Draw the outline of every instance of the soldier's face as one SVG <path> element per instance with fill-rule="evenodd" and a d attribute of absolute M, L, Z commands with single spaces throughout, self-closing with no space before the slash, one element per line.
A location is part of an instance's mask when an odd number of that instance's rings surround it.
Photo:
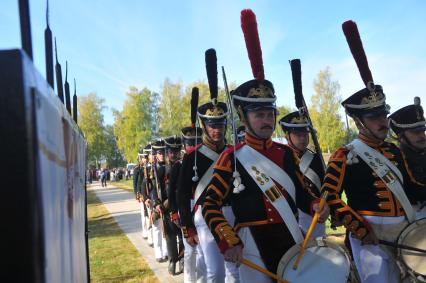
<path fill-rule="evenodd" d="M 385 114 L 373 117 L 364 117 L 362 120 L 364 124 L 375 137 L 384 140 L 387 136 L 389 129 L 389 121 L 386 114 Z M 370 136 L 370 134 L 366 131 L 364 129 L 360 129 L 360 131 L 364 134 L 368 136 Z"/>
<path fill-rule="evenodd" d="M 156 153 L 156 157 L 158 162 L 164 162 L 164 153 L 163 151 L 159 151 Z"/>
<path fill-rule="evenodd" d="M 206 124 L 205 128 L 207 132 L 208 135 L 213 142 L 220 142 L 224 139 L 225 129 L 226 124 Z"/>
<path fill-rule="evenodd" d="M 263 139 L 267 139 L 271 137 L 273 133 L 274 129 L 275 117 L 275 111 L 272 109 L 260 109 L 255 111 L 251 111 L 247 113 L 247 119 L 250 126 L 245 125 L 246 127 L 246 131 L 250 131 L 250 127 L 254 131 L 254 134 Z"/>
<path fill-rule="evenodd" d="M 418 150 L 421 151 L 426 149 L 426 136 L 425 131 L 406 130 L 404 133 L 404 137 L 408 140 L 409 144 L 410 144 Z"/>
<path fill-rule="evenodd" d="M 154 156 L 151 154 L 149 154 L 148 159 L 151 164 L 154 160 Z"/>
<path fill-rule="evenodd" d="M 309 143 L 309 136 L 307 131 L 293 131 L 289 133 L 289 136 L 290 140 L 294 147 L 300 151 L 305 151 Z"/>
<path fill-rule="evenodd" d="M 167 155 L 169 160 L 172 162 L 176 161 L 179 155 L 179 151 L 175 151 L 171 150 L 169 151 L 168 151 Z"/>

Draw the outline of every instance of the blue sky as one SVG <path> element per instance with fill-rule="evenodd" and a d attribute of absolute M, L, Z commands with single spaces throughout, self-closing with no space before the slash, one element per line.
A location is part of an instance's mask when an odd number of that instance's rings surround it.
<path fill-rule="evenodd" d="M 106 100 L 106 106 L 121 109 L 128 86 L 146 87 L 158 92 L 165 77 L 185 84 L 205 78 L 204 51 L 209 48 L 216 48 L 219 66 L 224 65 L 227 71 L 228 81 L 234 81 L 238 84 L 252 78 L 249 62 L 240 25 L 240 11 L 245 8 L 252 8 L 257 16 L 262 47 L 266 78 L 274 83 L 279 105 L 294 106 L 291 76 L 288 60 L 298 58 L 302 60 L 304 91 L 307 98 L 313 93 L 312 82 L 320 70 L 330 66 L 334 81 L 338 80 L 341 86 L 340 94 L 344 98 L 364 87 L 341 30 L 341 24 L 346 20 L 351 19 L 357 22 L 368 58 L 375 82 L 382 85 L 393 111 L 412 102 L 415 95 L 426 101 L 426 1 L 292 1 L 274 0 L 252 1 L 196 1 L 94 0 L 50 0 L 50 26 L 57 39 L 59 57 L 63 70 L 68 59 L 70 78 L 76 77 L 79 96 L 93 91 Z M 17 0 L 1 0 L 0 5 L 0 49 L 20 48 L 20 40 Z M 34 61 L 39 71 L 44 75 L 44 56 L 45 0 L 30 0 Z M 112 125 L 113 119 L 110 110 L 105 110 L 105 121 Z"/>

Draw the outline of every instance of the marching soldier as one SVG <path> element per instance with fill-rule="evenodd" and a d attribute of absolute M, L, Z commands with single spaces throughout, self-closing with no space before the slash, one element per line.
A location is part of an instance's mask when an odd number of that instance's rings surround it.
<path fill-rule="evenodd" d="M 162 193 L 162 200 L 163 214 L 165 225 L 165 231 L 169 261 L 168 272 L 172 275 L 183 273 L 183 240 L 181 230 L 173 220 L 173 215 L 171 207 L 173 202 L 173 195 L 170 199 L 171 191 L 175 191 L 179 172 L 179 161 L 182 144 L 181 143 L 181 139 L 175 136 L 172 136 L 164 139 L 166 147 L 166 152 L 168 161 L 166 166 L 165 181 L 165 189 Z M 179 269 L 176 273 L 176 263 L 179 262 Z M 179 247 L 177 241 L 179 237 Z"/>
<path fill-rule="evenodd" d="M 413 105 L 406 106 L 396 111 L 391 115 L 389 117 L 390 121 L 390 125 L 393 131 L 397 136 L 397 138 L 400 143 L 400 148 L 404 154 L 407 160 L 408 166 L 411 170 L 415 179 L 421 183 L 426 184 L 426 137 L 425 133 L 426 127 L 426 123 L 422 106 L 420 104 L 420 98 L 416 97 Z M 416 206 L 417 213 L 417 219 L 426 217 L 426 211 L 424 203 Z"/>
<path fill-rule="evenodd" d="M 317 154 L 308 149 L 309 141 L 309 124 L 305 117 L 301 116 L 298 110 L 288 114 L 282 118 L 279 122 L 284 133 L 289 146 L 295 153 L 299 159 L 299 169 L 304 175 L 305 187 L 312 196 L 316 198 L 320 196 L 321 187 L 325 172 L 322 160 L 321 160 Z M 299 224 L 305 235 L 312 221 L 312 216 L 302 211 L 299 211 Z M 320 223 L 315 226 L 315 229 L 312 235 L 313 238 L 325 236 L 325 223 Z"/>
<path fill-rule="evenodd" d="M 201 143 L 202 128 L 196 127 L 196 116 L 198 104 L 198 88 L 194 87 L 192 90 L 191 99 L 191 126 L 182 128 L 181 131 L 181 139 L 183 143 L 183 154 L 185 154 L 193 147 Z M 197 277 L 196 272 L 196 255 L 197 257 L 196 249 L 187 244 L 186 240 L 182 240 L 182 233 L 180 230 L 180 236 L 179 241 L 183 243 L 184 247 L 183 251 L 185 256 L 179 260 L 179 272 L 184 272 L 184 282 L 195 282 Z M 168 193 L 168 197 L 169 203 L 171 220 L 180 228 L 180 220 L 178 212 L 177 195 L 178 179 L 182 163 L 182 159 L 175 162 L 172 168 Z M 201 270 L 205 271 L 205 265 Z"/>
<path fill-rule="evenodd" d="M 138 178 L 138 185 L 140 188 L 141 198 L 144 202 L 145 206 L 144 206 L 146 218 L 147 236 L 147 241 L 149 246 L 153 248 L 153 231 L 151 213 L 152 215 L 152 203 L 151 199 L 152 193 L 152 187 L 151 179 L 152 171 L 152 164 L 154 164 L 154 156 L 152 151 L 152 147 L 151 142 L 145 147 L 143 152 L 147 154 L 147 160 L 143 169 L 143 178 Z"/>
<path fill-rule="evenodd" d="M 389 122 L 387 118 L 389 107 L 386 103 L 386 99 L 382 86 L 374 84 L 373 80 L 362 45 L 356 24 L 351 21 L 343 23 L 344 32 L 366 87 L 347 98 L 342 104 L 349 116 L 354 120 L 359 132 L 358 138 L 347 145 L 339 149 L 330 157 L 322 189 L 329 191 L 328 203 L 335 218 L 343 223 L 350 232 L 349 238 L 355 264 L 362 282 L 400 282 L 400 273 L 395 260 L 395 252 L 377 244 L 382 240 L 396 242 L 399 233 L 407 224 L 407 219 L 410 223 L 415 220 L 415 213 L 410 201 L 424 200 L 426 196 L 425 188 L 414 180 L 401 151 L 393 144 L 385 141 L 389 128 Z M 347 203 L 342 200 L 340 195 L 345 191 L 347 198 Z"/>
<path fill-rule="evenodd" d="M 133 182 L 134 191 L 136 196 L 136 200 L 140 203 L 141 214 L 142 234 L 143 239 L 147 239 L 148 235 L 148 228 L 147 211 L 145 205 L 145 203 L 142 192 L 142 184 L 144 176 L 145 165 L 147 161 L 148 154 L 144 151 L 146 149 L 141 149 L 138 154 L 138 165 L 134 167 Z"/>
<path fill-rule="evenodd" d="M 158 139 L 152 143 L 152 149 L 155 156 L 154 164 L 151 167 L 151 179 L 150 177 L 152 188 L 152 215 L 151 213 L 153 232 L 153 240 L 155 255 L 157 262 L 164 262 L 168 260 L 166 237 L 166 231 L 167 221 L 163 203 L 164 197 L 167 197 L 165 183 L 166 182 L 165 143 L 163 139 Z"/>
<path fill-rule="evenodd" d="M 239 263 L 243 257 L 276 274 L 279 261 L 286 251 L 295 244 L 303 241 L 303 236 L 297 221 L 297 208 L 307 213 L 312 209 L 318 210 L 318 200 L 304 190 L 303 176 L 298 169 L 296 157 L 288 146 L 273 142 L 271 138 L 274 130 L 276 119 L 275 93 L 272 83 L 265 79 L 264 75 L 260 44 L 258 40 L 256 17 L 251 10 L 242 10 L 241 15 L 242 25 L 253 73 L 255 79 L 245 82 L 232 92 L 234 108 L 238 111 L 240 121 L 246 126 L 245 141 L 224 151 L 219 158 L 214 168 L 213 177 L 209 183 L 202 209 L 203 215 L 226 261 Z M 239 267 L 240 278 L 241 282 L 271 282 L 271 279 L 262 273 L 251 269 L 244 265 Z M 220 207 L 229 202 L 235 215 L 235 222 L 226 221 Z M 321 214 L 321 219 L 325 219 L 327 212 Z"/>
<path fill-rule="evenodd" d="M 198 117 L 200 118 L 203 129 L 202 144 L 193 148 L 183 158 L 179 181 L 178 203 L 182 226 L 183 233 L 189 245 L 194 246 L 198 245 L 197 253 L 197 273 L 204 262 L 206 269 L 206 282 L 225 282 L 225 276 L 227 282 L 238 282 L 238 272 L 236 266 L 231 263 L 225 263 L 223 257 L 220 252 L 208 227 L 202 216 L 201 209 L 201 205 L 204 199 L 206 186 L 213 177 L 213 166 L 220 154 L 225 148 L 225 134 L 227 121 L 228 109 L 225 103 L 217 101 L 218 90 L 217 81 L 217 64 L 216 53 L 214 49 L 210 49 L 206 51 L 206 65 L 211 98 L 211 102 L 205 104 L 198 107 Z M 226 208 L 228 214 L 232 213 L 229 206 Z M 191 202 L 195 204 L 191 208 Z"/>

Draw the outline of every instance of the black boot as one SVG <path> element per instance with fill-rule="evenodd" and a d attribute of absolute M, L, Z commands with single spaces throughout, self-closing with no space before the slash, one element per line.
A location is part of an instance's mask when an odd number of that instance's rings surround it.
<path fill-rule="evenodd" d="M 176 275 L 175 271 L 176 267 L 176 263 L 171 261 L 170 263 L 169 261 L 168 271 L 170 275 Z"/>
<path fill-rule="evenodd" d="M 180 258 L 178 265 L 178 274 L 179 274 L 183 273 L 184 269 L 184 258 L 182 258 L 184 257 Z"/>

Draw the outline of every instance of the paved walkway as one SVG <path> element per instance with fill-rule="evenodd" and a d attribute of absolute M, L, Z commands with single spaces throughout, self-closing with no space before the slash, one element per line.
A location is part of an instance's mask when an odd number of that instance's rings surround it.
<path fill-rule="evenodd" d="M 160 281 L 165 283 L 172 282 L 183 282 L 183 274 L 175 276 L 170 276 L 167 271 L 168 263 L 169 262 L 161 263 L 156 262 L 153 248 L 149 247 L 146 241 L 142 237 L 141 227 L 140 208 L 139 203 L 134 199 L 134 194 L 128 191 L 114 187 L 114 184 L 109 183 L 107 188 L 102 188 L 99 183 L 94 183 L 88 187 L 95 190 L 96 195 L 103 203 L 115 219 L 117 223 L 145 260 Z"/>

